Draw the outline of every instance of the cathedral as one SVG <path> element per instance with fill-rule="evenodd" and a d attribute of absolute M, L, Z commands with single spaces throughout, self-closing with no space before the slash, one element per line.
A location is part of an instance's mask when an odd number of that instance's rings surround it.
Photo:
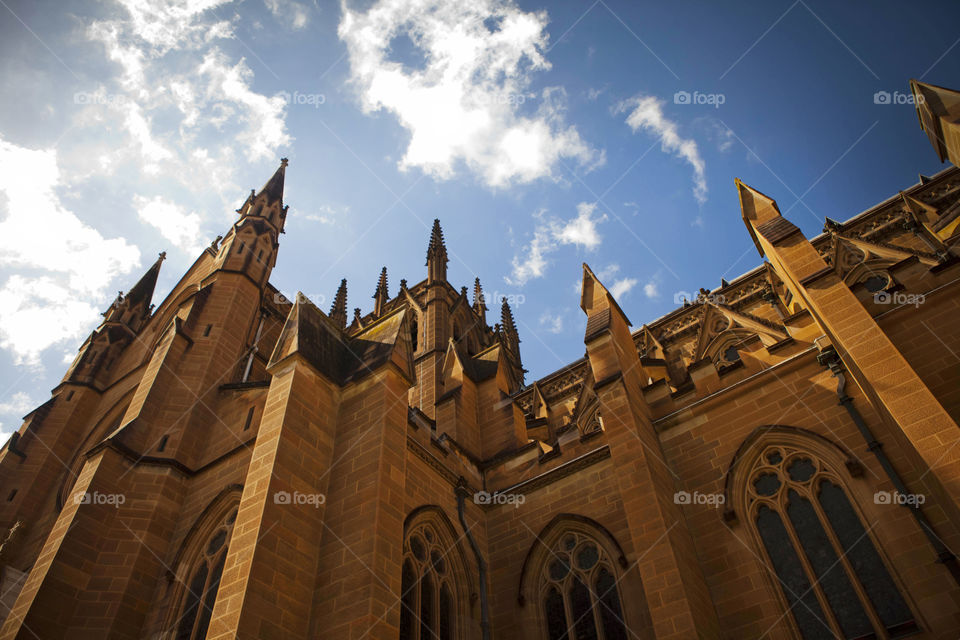
<path fill-rule="evenodd" d="M 507 300 L 486 300 L 480 279 L 461 288 L 447 280 L 447 249 L 439 220 L 426 240 L 425 272 L 392 286 L 382 270 L 369 314 L 349 310 L 346 280 L 326 310 L 301 295 L 289 300 L 270 283 L 288 211 L 283 201 L 286 159 L 261 189 L 250 193 L 231 228 L 202 252 L 163 301 L 151 302 L 163 254 L 130 289 L 113 300 L 49 399 L 29 413 L 0 452 L 0 639 L 482 640 L 827 639 L 957 638 L 960 634 L 960 102 L 960 92 L 912 81 L 921 127 L 948 168 L 913 185 L 881 186 L 880 203 L 843 221 L 828 218 L 821 234 L 808 239 L 763 192 L 736 180 L 742 222 L 759 254 L 756 269 L 697 294 L 663 317 L 633 324 L 589 266 L 583 265 L 580 305 L 585 318 L 585 356 L 538 380 L 525 379 L 519 333 Z"/>

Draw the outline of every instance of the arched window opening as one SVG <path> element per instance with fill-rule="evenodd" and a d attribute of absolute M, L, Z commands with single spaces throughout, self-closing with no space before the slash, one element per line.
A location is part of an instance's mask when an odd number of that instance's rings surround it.
<path fill-rule="evenodd" d="M 878 552 L 875 541 L 866 529 L 843 487 L 843 481 L 831 465 L 805 450 L 784 444 L 769 444 L 764 447 L 745 477 L 746 508 L 762 547 L 777 578 L 782 595 L 803 638 L 837 638 L 903 637 L 919 630 L 915 618 Z"/>
<path fill-rule="evenodd" d="M 876 293 L 886 288 L 889 283 L 889 278 L 884 275 L 874 274 L 862 281 L 865 288 L 871 293 Z"/>
<path fill-rule="evenodd" d="M 465 589 L 461 585 L 463 570 L 457 544 L 441 524 L 429 515 L 408 528 L 403 549 L 404 557 L 401 576 L 400 615 L 400 640 L 455 640 L 463 637 L 465 612 L 460 607 Z"/>
<path fill-rule="evenodd" d="M 582 416 L 578 421 L 578 427 L 582 436 L 598 433 L 603 431 L 603 423 L 599 408 L 599 403 L 598 403 Z"/>
<path fill-rule="evenodd" d="M 213 610 L 238 509 L 234 505 L 219 521 L 209 534 L 204 537 L 202 542 L 192 555 L 188 571 L 184 572 L 184 590 L 180 598 L 180 604 L 176 611 L 176 617 L 171 627 L 175 631 L 172 637 L 178 640 L 203 640 L 206 636 Z"/>
<path fill-rule="evenodd" d="M 559 536 L 547 555 L 540 576 L 539 600 L 548 640 L 626 640 L 627 632 L 613 562 L 604 548 L 594 539 L 580 531 L 568 531 Z"/>
<path fill-rule="evenodd" d="M 412 349 L 414 353 L 418 350 L 419 344 L 419 334 L 418 321 L 415 319 L 413 319 L 410 326 L 410 334 Z"/>
<path fill-rule="evenodd" d="M 729 345 L 723 353 L 723 358 L 726 362 L 731 363 L 736 362 L 740 360 L 740 355 L 738 350 L 735 345 Z"/>

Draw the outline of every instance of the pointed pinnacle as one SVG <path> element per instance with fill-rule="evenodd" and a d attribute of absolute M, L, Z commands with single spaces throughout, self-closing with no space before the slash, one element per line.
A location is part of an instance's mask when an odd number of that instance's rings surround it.
<path fill-rule="evenodd" d="M 508 331 L 516 332 L 516 328 L 512 312 L 507 300 L 504 296 L 501 308 L 501 323 L 504 329 Z"/>
<path fill-rule="evenodd" d="M 485 301 L 479 277 L 475 278 L 473 297 L 473 307 L 477 309 L 481 308 L 486 309 Z"/>
<path fill-rule="evenodd" d="M 382 269 L 375 292 L 373 297 L 376 298 L 382 294 L 385 299 L 389 299 L 388 288 L 388 284 L 387 269 L 385 265 Z"/>
<path fill-rule="evenodd" d="M 346 327 L 347 313 L 347 281 L 344 277 L 341 282 L 334 299 L 330 312 L 329 317 L 334 320 L 342 327 Z"/>
<path fill-rule="evenodd" d="M 439 219 L 435 219 L 432 228 L 430 241 L 428 247 L 427 256 L 428 262 L 432 257 L 442 255 L 445 260 L 446 258 L 446 251 L 442 228 L 441 228 Z"/>
<path fill-rule="evenodd" d="M 134 286 L 127 292 L 126 299 L 131 302 L 140 302 L 149 303 L 152 298 L 162 264 L 166 257 L 166 252 L 161 252 L 157 259 Z M 123 297 L 121 293 L 118 299 Z"/>
<path fill-rule="evenodd" d="M 260 191 L 261 194 L 265 194 L 268 202 L 271 202 L 276 200 L 282 202 L 283 197 L 285 174 L 285 170 L 288 164 L 288 158 L 282 158 L 280 166 Z"/>

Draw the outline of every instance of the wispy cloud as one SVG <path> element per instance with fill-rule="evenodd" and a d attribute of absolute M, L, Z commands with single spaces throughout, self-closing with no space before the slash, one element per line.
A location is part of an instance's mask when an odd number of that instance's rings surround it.
<path fill-rule="evenodd" d="M 0 403 L 0 414 L 24 414 L 33 409 L 38 403 L 31 399 L 27 392 L 19 391 L 12 395 L 9 399 L 4 402 Z"/>
<path fill-rule="evenodd" d="M 277 20 L 286 26 L 294 30 L 299 30 L 305 28 L 309 22 L 310 15 L 308 7 L 294 0 L 265 0 L 265 4 Z"/>
<path fill-rule="evenodd" d="M 79 337 L 85 324 L 96 318 L 97 306 L 106 298 L 106 287 L 116 276 L 130 272 L 140 261 L 140 251 L 122 238 L 109 239 L 83 222 L 60 201 L 57 191 L 63 184 L 55 149 L 27 149 L 0 139 L 0 191 L 5 197 L 0 199 L 0 266 L 25 271 L 9 277 L 0 287 L 0 348 L 8 349 L 13 354 L 15 363 L 39 366 L 40 352 L 62 341 Z"/>
<path fill-rule="evenodd" d="M 639 281 L 635 278 L 626 277 L 616 280 L 610 288 L 610 292 L 615 299 L 621 299 L 637 285 Z"/>
<path fill-rule="evenodd" d="M 548 216 L 544 209 L 533 215 L 537 222 L 530 242 L 522 253 L 513 258 L 511 275 L 505 278 L 508 284 L 521 286 L 531 279 L 545 276 L 548 263 L 547 254 L 553 252 L 561 245 L 571 245 L 591 251 L 600 246 L 602 239 L 597 227 L 606 220 L 606 214 L 596 215 L 596 203 L 581 202 L 577 206 L 577 215 L 567 221 Z"/>
<path fill-rule="evenodd" d="M 551 68 L 545 57 L 547 13 L 522 11 L 510 0 L 477 0 L 473 2 L 378 0 L 364 12 L 352 10 L 342 1 L 342 17 L 338 32 L 348 49 L 352 82 L 358 88 L 365 112 L 384 110 L 394 114 L 411 136 L 400 165 L 401 169 L 418 168 L 438 180 L 451 179 L 461 162 L 491 187 L 502 187 L 552 176 L 556 165 L 565 157 L 589 168 L 603 162 L 603 155 L 584 142 L 576 128 L 564 122 L 565 93 L 554 86 L 537 92 L 530 89 L 534 74 Z M 540 101 L 536 111 L 523 104 L 534 99 Z"/>
<path fill-rule="evenodd" d="M 339 211 L 330 205 L 324 204 L 317 207 L 316 213 L 308 213 L 303 216 L 305 220 L 316 222 L 323 224 L 334 224 L 340 215 L 349 211 L 349 207 L 344 207 Z"/>
<path fill-rule="evenodd" d="M 106 96 L 107 100 L 84 98 L 76 123 L 95 126 L 115 143 L 110 158 L 104 157 L 99 174 L 133 166 L 151 177 L 176 180 L 183 188 L 193 192 L 215 190 L 224 201 L 234 201 L 242 192 L 235 179 L 239 158 L 250 163 L 278 157 L 278 150 L 292 142 L 285 124 L 287 105 L 282 95 L 266 96 L 252 89 L 254 74 L 243 58 L 232 59 L 219 45 L 235 38 L 236 13 L 229 19 L 220 19 L 218 11 L 231 0 L 208 0 L 185 3 L 172 1 L 148 3 L 120 0 L 121 9 L 108 18 L 92 22 L 86 31 L 92 42 L 100 42 L 108 59 L 116 63 L 118 73 L 94 90 Z M 198 172 L 208 178 L 198 182 Z"/>
<path fill-rule="evenodd" d="M 573 244 L 588 250 L 595 250 L 600 244 L 602 239 L 597 230 L 597 225 L 607 219 L 605 214 L 595 217 L 594 216 L 598 204 L 582 202 L 577 205 L 578 215 L 564 224 L 554 235 L 561 244 Z"/>
<path fill-rule="evenodd" d="M 555 314 L 548 310 L 543 313 L 539 319 L 539 326 L 549 333 L 558 334 L 562 332 L 564 327 L 564 312 L 562 312 Z"/>
<path fill-rule="evenodd" d="M 705 164 L 701 156 L 696 142 L 692 139 L 681 137 L 677 124 L 665 116 L 663 109 L 663 101 L 653 96 L 638 95 L 619 104 L 615 110 L 618 114 L 629 111 L 625 122 L 635 133 L 642 130 L 657 136 L 661 143 L 661 149 L 682 159 L 692 166 L 694 173 L 694 187 L 693 194 L 698 203 L 703 204 L 707 198 L 707 188 L 705 176 Z"/>
<path fill-rule="evenodd" d="M 188 254 L 193 255 L 197 254 L 207 245 L 201 232 L 201 216 L 195 212 L 188 213 L 182 206 L 158 196 L 149 199 L 139 195 L 134 197 L 134 204 L 137 209 L 140 220 L 156 228 L 163 237 Z"/>

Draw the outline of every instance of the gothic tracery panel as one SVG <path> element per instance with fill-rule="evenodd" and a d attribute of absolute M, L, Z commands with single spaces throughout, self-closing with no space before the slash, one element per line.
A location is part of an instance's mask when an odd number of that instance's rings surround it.
<path fill-rule="evenodd" d="M 765 445 L 745 476 L 745 510 L 795 624 L 803 639 L 834 638 L 901 637 L 917 631 L 917 622 L 878 551 L 875 540 L 865 526 L 849 498 L 842 478 L 831 464 L 799 446 L 769 443 Z"/>

